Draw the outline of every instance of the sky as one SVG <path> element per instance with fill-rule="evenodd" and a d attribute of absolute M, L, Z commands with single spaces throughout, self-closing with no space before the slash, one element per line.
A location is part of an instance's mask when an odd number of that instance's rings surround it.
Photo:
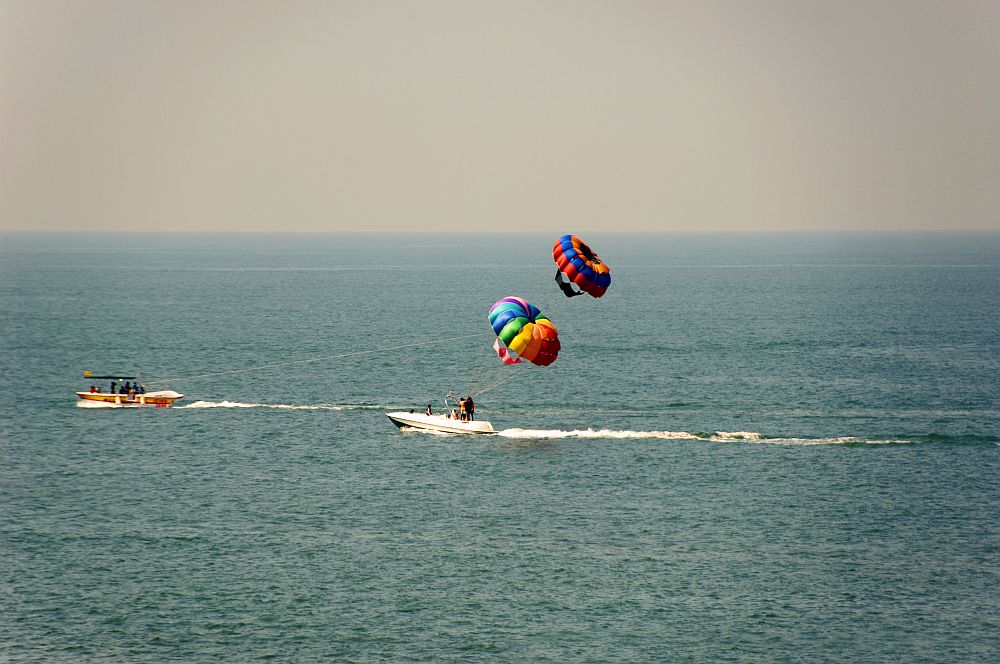
<path fill-rule="evenodd" d="M 75 231 L 319 231 L 590 232 L 1000 230 L 1000 3 L 996 0 L 918 0 L 572 1 L 176 0 L 0 0 L 0 230 Z"/>

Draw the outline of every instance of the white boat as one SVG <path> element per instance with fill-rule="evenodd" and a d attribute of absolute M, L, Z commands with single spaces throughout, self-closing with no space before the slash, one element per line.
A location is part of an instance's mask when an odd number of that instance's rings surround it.
<path fill-rule="evenodd" d="M 489 421 L 464 421 L 447 417 L 443 415 L 429 415 L 421 413 L 405 412 L 390 412 L 385 415 L 400 429 L 407 428 L 453 434 L 497 434 Z"/>

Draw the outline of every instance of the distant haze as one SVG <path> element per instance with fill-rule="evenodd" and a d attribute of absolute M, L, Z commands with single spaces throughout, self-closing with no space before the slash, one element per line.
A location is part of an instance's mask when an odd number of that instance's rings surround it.
<path fill-rule="evenodd" d="M 959 0 L 651 2 L 536 1 L 466 2 L 127 0 L 5 0 L 0 6 L 0 230 L 342 231 L 346 230 L 586 231 L 1000 229 L 1000 2 Z"/>

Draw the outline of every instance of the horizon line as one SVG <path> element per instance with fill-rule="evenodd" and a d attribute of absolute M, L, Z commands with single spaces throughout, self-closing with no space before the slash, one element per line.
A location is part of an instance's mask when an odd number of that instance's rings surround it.
<path fill-rule="evenodd" d="M 492 230 L 438 230 L 368 229 L 364 230 L 344 229 L 315 230 L 195 229 L 124 230 L 120 229 L 0 229 L 0 234 L 17 235 L 235 235 L 384 235 L 388 234 L 460 236 L 509 235 L 510 231 Z M 580 231 L 536 230 L 520 231 L 518 235 L 584 234 L 589 235 L 745 235 L 749 234 L 772 235 L 776 234 L 829 235 L 966 234 L 1000 234 L 1000 227 L 994 228 L 914 229 L 795 229 L 643 230 L 586 230 Z"/>

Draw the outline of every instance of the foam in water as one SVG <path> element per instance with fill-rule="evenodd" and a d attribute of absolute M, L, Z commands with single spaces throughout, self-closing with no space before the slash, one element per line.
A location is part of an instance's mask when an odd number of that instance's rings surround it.
<path fill-rule="evenodd" d="M 568 438 L 634 439 L 700 440 L 707 440 L 715 442 L 742 441 L 757 441 L 766 440 L 765 435 L 754 432 L 715 432 L 710 434 L 681 431 L 649 431 L 594 429 L 576 430 L 539 430 L 512 428 L 498 432 L 502 436 L 516 438 L 543 438 L 547 439 Z"/>
<path fill-rule="evenodd" d="M 235 408 L 264 408 L 294 410 L 341 410 L 352 408 L 352 406 L 333 404 L 299 405 L 279 404 L 246 403 L 227 401 L 217 402 L 201 401 L 197 401 L 190 404 L 175 407 L 179 409 Z"/>
<path fill-rule="evenodd" d="M 772 438 L 761 441 L 770 444 L 795 445 L 830 445 L 847 444 L 870 445 L 908 444 L 913 441 L 903 439 L 872 439 L 849 436 L 845 437 L 815 438 L 816 439 L 803 438 Z"/>
<path fill-rule="evenodd" d="M 677 440 L 704 440 L 712 442 L 749 442 L 767 444 L 792 445 L 878 444 L 903 444 L 911 441 L 899 439 L 867 439 L 854 437 L 802 438 L 769 438 L 761 433 L 744 431 L 730 432 L 699 433 L 680 431 L 647 431 L 594 429 L 576 430 L 539 430 L 512 428 L 499 431 L 498 435 L 509 438 L 528 439 L 556 439 L 577 438 L 600 439 L 654 439 Z"/>
<path fill-rule="evenodd" d="M 769 437 L 758 432 L 742 431 L 690 432 L 686 431 L 587 429 L 576 429 L 572 430 L 508 428 L 497 432 L 500 437 L 519 439 L 650 439 L 673 440 L 699 440 L 711 442 L 744 442 L 764 444 L 809 446 L 818 445 L 845 445 L 850 444 L 869 445 L 906 444 L 912 441 L 901 439 L 871 439 L 849 436 L 813 438 L 791 437 Z M 248 403 L 228 401 L 215 402 L 197 401 L 190 404 L 174 407 L 181 409 L 238 408 L 261 408 L 291 410 L 354 410 L 383 409 L 391 406 L 372 404 L 325 404 L 303 405 Z M 421 433 L 435 433 L 420 429 Z M 108 406 L 115 407 L 115 403 Z"/>
<path fill-rule="evenodd" d="M 500 436 L 525 439 L 533 438 L 542 439 L 581 438 L 624 439 L 648 439 L 653 438 L 682 440 L 697 437 L 687 432 L 614 430 L 605 429 L 597 430 L 592 429 L 567 431 L 563 430 L 550 430 L 511 428 L 497 432 Z"/>

